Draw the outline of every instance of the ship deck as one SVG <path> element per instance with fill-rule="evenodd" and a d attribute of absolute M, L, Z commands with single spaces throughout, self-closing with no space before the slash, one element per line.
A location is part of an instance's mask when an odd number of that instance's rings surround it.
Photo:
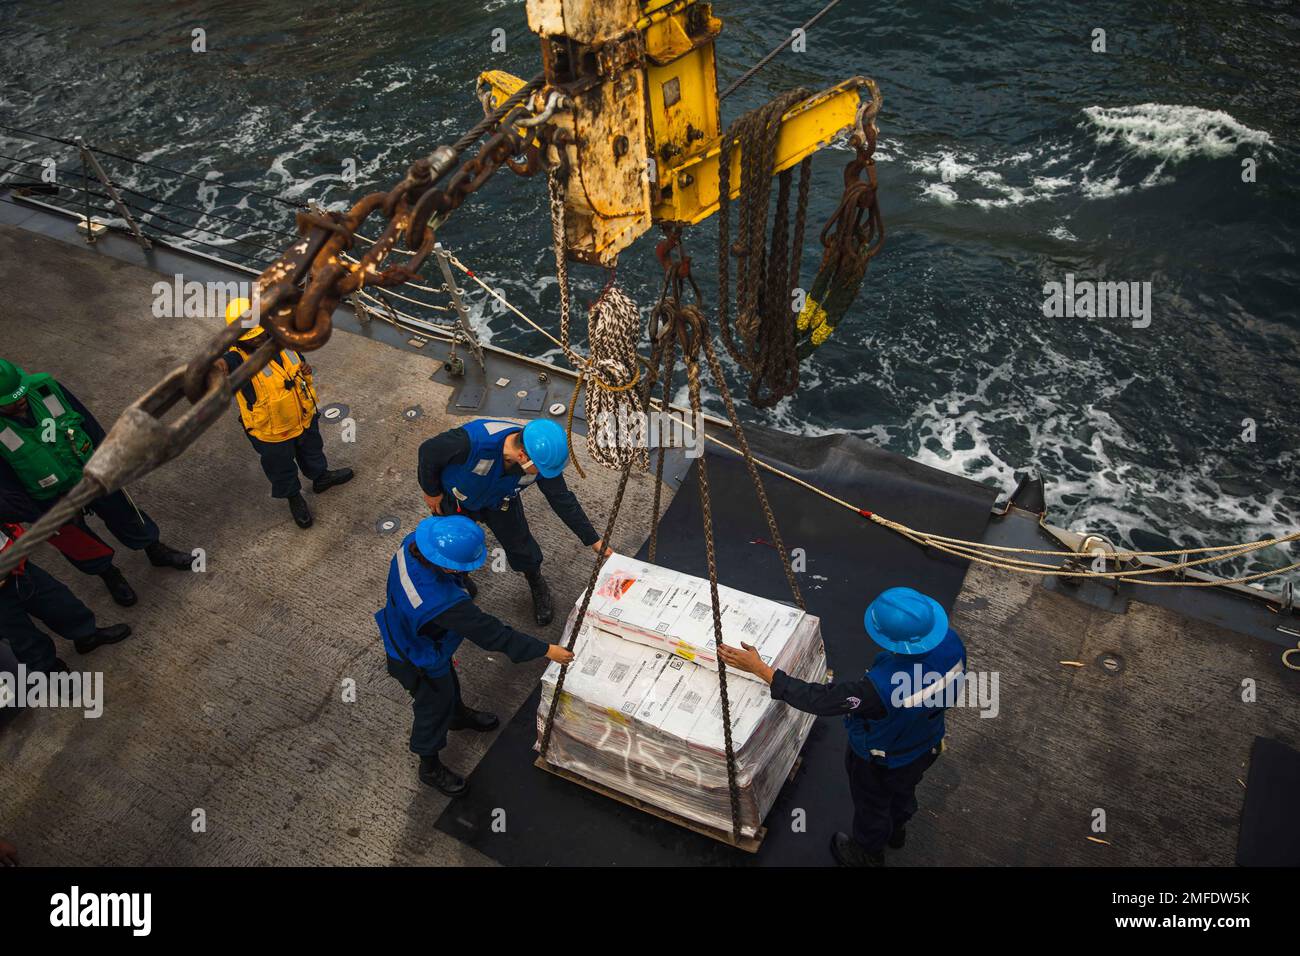
<path fill-rule="evenodd" d="M 312 357 L 323 404 L 343 402 L 356 422 L 356 444 L 341 444 L 336 427 L 324 426 L 331 464 L 355 467 L 356 480 L 315 500 L 316 526 L 304 533 L 269 495 L 265 479 L 232 411 L 185 454 L 130 489 L 174 547 L 205 549 L 208 569 L 202 574 L 153 569 L 141 555 L 120 549 L 118 562 L 141 597 L 133 609 L 113 606 L 99 582 L 79 574 L 45 545 L 34 559 L 69 585 L 107 624 L 127 620 L 136 632 L 129 640 L 80 659 L 64 641 L 59 649 L 74 668 L 104 671 L 106 703 L 99 720 L 69 710 L 25 711 L 0 731 L 0 830 L 31 864 L 480 865 L 492 861 L 434 826 L 449 801 L 417 783 L 406 742 L 411 710 L 405 693 L 387 674 L 373 621 L 396 538 L 376 530 L 381 516 L 398 516 L 407 531 L 423 514 L 414 470 L 420 441 L 469 417 L 455 412 L 453 387 L 435 378 L 441 357 L 367 331 L 338 334 Z M 949 718 L 950 748 L 920 787 L 921 811 L 896 862 L 907 864 L 1229 864 L 1233 860 L 1251 745 L 1257 734 L 1300 745 L 1300 675 L 1280 665 L 1281 642 L 1242 632 L 1232 605 L 1193 609 L 1162 593 L 1159 603 L 1091 601 L 1037 579 L 972 568 L 956 601 L 953 624 L 966 637 L 972 668 L 1001 674 L 999 718 L 957 709 Z M 0 227 L 0 276 L 8 300 L 0 315 L 5 355 L 27 368 L 54 373 L 109 425 L 125 404 L 186 358 L 211 332 L 211 321 L 154 318 L 148 313 L 157 272 L 73 242 L 8 224 Z M 534 689 L 543 664 L 518 665 L 465 644 L 459 656 L 467 700 L 509 719 Z M 544 550 L 559 614 L 543 635 L 556 640 L 565 612 L 585 585 L 591 557 L 546 508 L 533 503 L 528 515 Z M 527 630 L 528 589 L 517 574 L 481 574 L 480 605 Z M 653 480 L 639 474 L 631 481 L 615 548 L 634 553 L 646 534 Z M 594 466 L 574 486 L 600 528 L 618 476 Z M 477 764 L 495 737 L 457 734 L 444 757 L 465 773 Z M 1257 682 L 1256 702 L 1240 699 L 1245 678 Z M 573 820 L 556 822 L 578 840 L 584 830 Z M 1242 619 L 1268 613 L 1238 600 Z M 344 702 L 342 687 L 354 679 L 358 701 Z M 1091 829 L 1098 808 L 1106 813 L 1106 832 Z M 191 825 L 199 809 L 207 820 L 204 833 Z M 523 365 L 506 375 L 536 375 Z"/>

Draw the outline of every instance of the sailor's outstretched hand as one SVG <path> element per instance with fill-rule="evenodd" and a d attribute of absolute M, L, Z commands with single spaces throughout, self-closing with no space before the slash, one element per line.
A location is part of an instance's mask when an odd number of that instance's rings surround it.
<path fill-rule="evenodd" d="M 574 654 L 561 645 L 553 644 L 548 647 L 546 656 L 549 660 L 564 664 L 570 663 L 574 658 Z"/>
<path fill-rule="evenodd" d="M 613 555 L 614 553 L 612 549 L 605 545 L 604 540 L 601 539 L 591 545 L 592 550 L 598 555 L 607 558 Z"/>
<path fill-rule="evenodd" d="M 762 660 L 755 647 L 742 641 L 740 650 L 726 645 L 719 645 L 718 652 L 719 656 L 727 666 L 756 675 L 770 683 L 772 678 L 772 669 Z"/>

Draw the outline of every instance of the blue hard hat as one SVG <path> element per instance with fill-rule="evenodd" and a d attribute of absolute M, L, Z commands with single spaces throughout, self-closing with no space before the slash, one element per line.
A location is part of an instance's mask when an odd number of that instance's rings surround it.
<path fill-rule="evenodd" d="M 948 630 L 948 619 L 944 608 L 937 601 L 910 588 L 896 587 L 884 591 L 868 607 L 864 615 L 865 628 L 872 639 L 884 649 L 900 654 L 913 656 L 926 653 L 942 641 Z"/>
<path fill-rule="evenodd" d="M 459 571 L 472 571 L 483 565 L 487 555 L 484 532 L 474 521 L 462 515 L 446 516 L 431 516 L 420 521 L 416 528 L 415 537 L 417 547 L 423 556 L 438 567 Z"/>
<path fill-rule="evenodd" d="M 566 433 L 559 425 L 550 420 L 540 419 L 531 422 L 523 428 L 522 439 L 525 451 L 531 461 L 537 468 L 540 475 L 545 478 L 552 478 L 560 474 L 565 468 L 568 458 L 568 445 Z"/>

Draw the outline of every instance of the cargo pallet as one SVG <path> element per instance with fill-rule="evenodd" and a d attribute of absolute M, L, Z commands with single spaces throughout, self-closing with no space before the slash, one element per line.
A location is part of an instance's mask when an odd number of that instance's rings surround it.
<path fill-rule="evenodd" d="M 586 778 L 564 768 L 552 764 L 539 756 L 535 761 L 535 766 L 547 772 L 628 806 L 699 834 L 754 855 L 760 849 L 767 833 L 766 826 L 760 826 L 754 836 L 735 838 L 731 832 L 714 828 Z M 798 756 L 795 761 L 786 779 L 787 784 L 792 780 L 802 765 L 802 756 Z"/>

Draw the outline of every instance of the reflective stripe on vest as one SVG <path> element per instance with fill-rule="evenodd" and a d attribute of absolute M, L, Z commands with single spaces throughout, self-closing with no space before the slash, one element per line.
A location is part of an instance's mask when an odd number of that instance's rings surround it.
<path fill-rule="evenodd" d="M 484 419 L 479 419 L 467 423 L 462 427 L 469 439 L 470 445 L 465 462 L 449 464 L 443 470 L 441 480 L 444 492 L 451 493 L 464 511 L 475 512 L 501 507 L 507 507 L 520 490 L 533 482 L 536 476 L 506 474 L 502 456 L 505 442 L 510 435 L 522 430 L 522 426 L 513 422 Z"/>
<path fill-rule="evenodd" d="M 48 393 L 41 397 L 43 402 L 48 410 L 51 417 L 57 420 L 66 413 L 66 409 L 56 396 L 52 393 Z"/>
<path fill-rule="evenodd" d="M 81 479 L 84 464 L 94 451 L 92 441 L 82 426 L 83 416 L 71 409 L 57 382 L 47 374 L 27 376 L 29 402 L 28 408 L 33 424 L 12 418 L 0 419 L 0 457 L 8 463 L 26 492 L 38 501 L 51 500 L 74 486 Z"/>
<path fill-rule="evenodd" d="M 434 678 L 449 674 L 453 655 L 463 640 L 452 631 L 435 640 L 419 632 L 423 626 L 451 607 L 469 599 L 467 593 L 452 576 L 425 565 L 409 556 L 408 550 L 416 535 L 413 531 L 406 536 L 391 562 L 387 586 L 387 604 L 374 616 L 389 658 L 407 662 Z"/>
<path fill-rule="evenodd" d="M 955 631 L 949 629 L 941 643 L 924 655 L 906 656 L 881 651 L 866 674 L 886 709 L 885 717 L 869 720 L 853 715 L 846 716 L 845 724 L 853 751 L 864 759 L 875 759 L 888 767 L 904 766 L 919 758 L 942 741 L 945 731 L 944 713 L 949 697 L 947 692 L 958 684 L 965 670 L 965 648 Z M 895 699 L 900 689 L 908 691 L 905 697 Z M 914 687 L 919 669 L 922 686 Z M 924 678 L 934 677 L 931 683 L 925 685 Z"/>
<path fill-rule="evenodd" d="M 401 585 L 413 609 L 417 609 L 424 603 L 411 578 L 407 566 L 407 547 L 402 547 L 396 554 L 397 567 L 399 572 Z"/>

